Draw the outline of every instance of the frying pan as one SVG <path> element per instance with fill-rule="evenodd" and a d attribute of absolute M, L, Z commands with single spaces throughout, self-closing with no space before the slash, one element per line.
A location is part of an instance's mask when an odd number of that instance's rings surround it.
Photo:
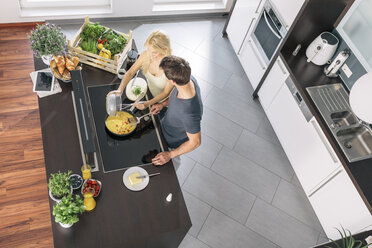
<path fill-rule="evenodd" d="M 111 115 L 106 115 L 105 124 L 107 131 L 112 134 L 119 137 L 123 137 L 127 136 L 131 134 L 136 130 L 138 123 L 140 123 L 140 120 L 144 117 L 152 114 L 153 113 L 148 113 L 139 117 L 135 116 L 134 113 L 127 111 L 122 110 L 117 112 L 124 112 L 133 117 L 127 119 L 131 124 L 133 128 L 133 124 L 134 125 L 134 129 L 128 133 L 120 134 L 114 132 L 109 129 L 107 123 L 108 123 L 108 119 L 110 116 Z"/>

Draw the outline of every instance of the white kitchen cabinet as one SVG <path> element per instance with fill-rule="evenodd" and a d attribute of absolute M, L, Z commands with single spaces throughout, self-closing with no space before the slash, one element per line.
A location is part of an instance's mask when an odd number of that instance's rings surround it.
<path fill-rule="evenodd" d="M 296 174 L 306 194 L 311 194 L 315 188 L 325 180 L 342 165 L 323 134 L 314 117 L 308 122 L 305 118 L 298 105 L 298 100 L 294 98 L 286 83 L 282 83 L 282 86 L 277 94 L 267 109 L 266 113 L 269 119 Z"/>
<path fill-rule="evenodd" d="M 263 84 L 258 93 L 259 99 L 260 102 L 264 110 L 268 110 L 267 109 L 276 95 L 280 89 L 286 78 L 288 77 L 289 73 L 285 67 L 280 57 L 278 57 L 276 61 L 273 65 Z"/>
<path fill-rule="evenodd" d="M 241 49 L 239 53 L 237 54 L 239 59 L 246 74 L 254 90 L 257 87 L 261 79 L 267 68 L 266 65 L 258 51 L 256 46 L 250 37 L 250 35 L 248 35 L 247 39 L 244 41 Z M 255 25 L 254 24 L 256 20 L 255 18 L 254 21 L 252 25 Z"/>
<path fill-rule="evenodd" d="M 358 232 L 363 228 L 371 224 L 372 222 L 372 216 L 363 201 L 352 182 L 345 170 L 341 168 L 330 181 L 323 185 L 311 196 L 309 198 L 314 210 L 328 237 L 332 239 L 339 239 L 339 234 L 335 228 L 341 228 L 341 224 L 346 229 L 350 230 L 353 234 Z"/>
<path fill-rule="evenodd" d="M 262 0 L 237 0 L 226 30 L 230 41 L 237 54 L 249 29 L 252 23 L 253 18 L 258 14 L 257 12 L 260 4 Z"/>
<path fill-rule="evenodd" d="M 275 9 L 279 12 L 280 16 L 284 22 L 284 24 L 287 30 L 289 29 L 300 10 L 304 2 L 304 0 L 271 0 L 272 4 L 273 4 Z"/>

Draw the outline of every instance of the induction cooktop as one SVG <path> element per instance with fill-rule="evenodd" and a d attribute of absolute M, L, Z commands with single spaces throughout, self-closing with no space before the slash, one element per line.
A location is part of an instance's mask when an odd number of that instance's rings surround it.
<path fill-rule="evenodd" d="M 105 128 L 105 121 L 107 117 L 106 108 L 106 97 L 107 93 L 118 88 L 119 84 L 92 86 L 88 87 L 88 93 L 98 141 L 98 147 L 102 158 L 104 173 L 123 169 L 134 166 L 139 166 L 150 163 L 152 158 L 158 153 L 164 150 L 161 143 L 159 128 L 156 123 L 154 117 L 148 120 L 141 119 L 141 123 L 137 127 L 134 133 L 124 137 L 119 137 L 112 134 Z M 134 113 L 138 117 L 149 112 L 148 109 L 141 111 L 135 108 Z M 131 103 L 123 93 L 123 103 Z"/>

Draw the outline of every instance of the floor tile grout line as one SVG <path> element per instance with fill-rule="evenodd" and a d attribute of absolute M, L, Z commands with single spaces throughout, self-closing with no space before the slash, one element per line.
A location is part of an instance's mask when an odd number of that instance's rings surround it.
<path fill-rule="evenodd" d="M 212 208 L 214 208 L 214 207 L 202 199 L 201 199 L 197 196 L 191 192 L 184 188 L 182 188 L 182 191 L 184 191 L 191 195 L 200 201 Z"/>
<path fill-rule="evenodd" d="M 224 213 L 220 211 L 219 210 L 214 208 L 214 209 L 224 215 L 228 218 L 240 225 L 244 228 L 248 229 L 249 230 L 257 235 L 263 239 L 275 245 L 277 245 L 276 243 L 270 240 L 266 237 L 262 235 L 259 233 L 258 233 L 247 226 L 246 225 L 239 222 L 234 219 L 233 219 Z"/>
<path fill-rule="evenodd" d="M 213 208 L 214 210 L 214 207 L 211 207 L 208 214 L 203 223 L 196 236 L 197 239 L 200 239 L 198 238 L 200 233 L 204 226 L 212 211 Z"/>
<path fill-rule="evenodd" d="M 271 203 L 264 199 L 252 192 L 233 182 L 224 176 L 213 170 L 211 169 L 213 168 L 208 168 L 202 165 L 198 162 L 195 163 L 198 164 L 199 164 L 207 169 L 211 170 L 210 171 L 218 176 L 220 176 L 226 180 L 230 183 L 236 186 L 242 190 L 254 196 L 255 198 L 253 202 L 253 204 L 254 204 L 258 197 L 258 199 L 260 199 L 268 204 L 272 204 Z M 186 192 L 192 195 L 201 201 L 205 203 L 214 208 L 217 208 L 213 206 L 201 199 L 197 196 L 187 190 L 183 188 Z M 249 215 L 253 207 L 253 205 L 252 204 L 252 208 L 249 211 L 248 215 Z M 197 166 L 195 165 L 193 169 Z M 280 184 L 278 184 L 277 189 L 279 185 Z M 191 173 L 190 171 L 189 176 Z M 185 179 L 185 181 L 184 184 L 186 181 Z M 219 211 L 221 211 L 220 209 Z M 231 216 L 230 218 L 232 218 Z M 274 196 L 273 197 L 274 199 Z"/>
<path fill-rule="evenodd" d="M 197 163 L 198 162 L 193 160 L 194 162 L 192 169 L 190 171 L 186 177 L 184 181 L 180 187 L 182 188 L 185 183 L 189 177 L 192 171 L 195 167 Z M 181 165 L 182 167 L 182 164 Z"/>
<path fill-rule="evenodd" d="M 236 183 L 232 181 L 228 178 L 223 175 L 212 169 L 212 167 L 208 169 L 210 169 L 210 170 L 219 176 L 220 176 L 229 182 L 243 190 L 255 196 L 255 200 L 254 200 L 255 202 L 256 198 L 259 198 L 264 201 L 266 202 L 268 201 L 259 196 L 247 189 Z"/>
<path fill-rule="evenodd" d="M 271 201 L 269 204 L 273 206 L 274 206 L 273 203 L 275 197 L 277 192 L 282 180 L 284 179 L 282 178 L 280 178 L 280 180 L 276 188 L 275 192 Z"/>
<path fill-rule="evenodd" d="M 222 66 L 208 59 L 207 59 L 191 50 L 189 48 L 185 47 L 186 52 L 192 53 L 193 55 L 201 58 L 208 61 L 210 63 L 217 67 L 221 67 L 223 69 L 227 72 L 231 74 L 235 74 L 234 73 L 226 69 Z M 221 89 L 226 85 L 227 81 L 226 79 L 226 81 L 222 87 L 219 87 L 215 85 L 217 87 Z M 208 80 L 205 79 L 206 82 L 207 81 L 208 83 Z M 201 77 L 200 75 L 197 76 Z M 204 80 L 203 78 L 202 79 Z"/>
<path fill-rule="evenodd" d="M 304 222 L 296 217 L 291 215 L 291 214 L 284 210 L 273 204 L 274 199 L 280 184 L 279 182 L 277 189 L 271 202 L 272 203 L 268 203 L 268 204 L 287 215 L 288 216 L 296 220 L 302 224 L 306 226 L 314 231 L 319 232 L 317 233 L 322 233 L 314 227 Z M 285 179 L 281 178 L 281 180 L 285 180 L 286 181 Z"/>
<path fill-rule="evenodd" d="M 216 156 L 211 164 L 212 165 L 208 168 L 212 170 L 214 164 L 218 157 L 221 153 L 221 152 L 225 146 L 223 144 L 219 149 L 219 151 L 218 151 Z"/>
<path fill-rule="evenodd" d="M 225 67 L 221 64 L 219 64 L 212 60 L 211 58 L 201 54 L 197 52 L 198 48 L 207 40 L 203 40 L 194 51 L 192 51 L 194 54 L 199 56 L 209 61 L 210 62 L 212 62 L 223 68 L 227 71 L 233 74 L 235 74 L 239 76 L 243 76 L 243 74 L 239 74 L 238 72 L 230 70 L 230 69 Z M 221 49 L 225 50 L 227 53 L 231 53 L 226 48 L 221 45 L 216 43 L 220 48 Z M 244 70 L 241 72 L 245 73 Z M 213 39 L 212 40 L 213 42 Z"/>
<path fill-rule="evenodd" d="M 320 231 L 313 226 L 312 226 L 305 222 L 292 215 L 285 210 L 273 204 L 274 199 L 278 189 L 282 180 L 286 181 L 287 183 L 292 184 L 283 178 L 282 177 L 280 182 L 280 183 L 279 183 L 272 200 L 269 204 L 273 207 L 285 213 L 289 216 L 290 216 L 300 222 L 313 230 L 318 232 L 321 233 Z M 315 216 L 317 219 L 316 213 Z M 323 228 L 321 225 L 319 226 Z M 319 223 L 319 220 L 318 221 Z M 323 231 L 324 233 L 324 230 Z"/>
<path fill-rule="evenodd" d="M 254 206 L 256 202 L 257 198 L 257 195 L 256 198 L 255 198 L 251 208 L 248 213 L 248 215 L 245 221 L 244 222 L 244 226 L 246 224 L 248 220 Z"/>
<path fill-rule="evenodd" d="M 230 148 L 226 146 L 224 146 L 245 159 L 249 160 L 249 161 L 263 169 L 271 173 L 272 174 L 273 174 L 281 179 L 284 179 L 285 180 L 282 176 L 277 174 L 276 172 L 272 171 L 258 163 L 257 163 L 244 155 L 236 151 L 235 150 L 237 144 L 235 144 L 233 149 Z M 238 139 L 239 140 L 241 135 L 242 135 L 242 132 Z M 247 129 L 243 129 L 243 131 L 245 130 Z M 247 131 L 249 131 L 248 129 Z"/>
<path fill-rule="evenodd" d="M 224 94 L 226 94 L 235 99 L 234 102 L 235 101 L 241 101 L 244 105 L 248 105 L 246 107 L 250 109 L 248 110 L 256 111 L 258 113 L 262 114 L 262 117 L 258 117 L 261 119 L 260 123 L 266 117 L 267 117 L 265 112 L 263 110 L 261 111 L 259 110 L 255 107 L 251 106 L 251 104 L 250 103 L 243 100 L 240 96 L 236 96 L 230 92 L 226 91 L 226 89 L 222 88 L 222 89 L 218 87 L 215 86 L 217 89 L 223 91 Z M 232 74 L 227 81 L 229 81 L 234 74 Z M 206 105 L 210 110 L 211 108 Z M 229 118 L 232 122 L 233 120 L 230 119 L 231 118 Z M 237 98 L 239 99 L 236 100 L 236 98 Z M 229 117 L 225 117 L 227 118 Z"/>

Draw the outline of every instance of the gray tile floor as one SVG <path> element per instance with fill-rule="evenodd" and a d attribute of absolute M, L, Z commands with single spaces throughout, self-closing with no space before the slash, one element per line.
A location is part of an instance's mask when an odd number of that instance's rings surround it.
<path fill-rule="evenodd" d="M 202 122 L 202 145 L 196 150 L 182 157 L 182 164 L 177 173 L 193 225 L 189 232 L 181 244 L 180 248 L 293 248 L 301 248 L 310 247 L 325 240 L 325 234 L 301 187 L 287 158 L 267 118 L 258 101 L 251 98 L 252 88 L 228 40 L 221 36 L 225 18 L 206 18 L 189 20 L 169 19 L 165 21 L 125 22 L 102 23 L 125 33 L 131 28 L 139 50 L 143 52 L 143 44 L 151 30 L 160 29 L 166 31 L 171 38 L 173 53 L 184 58 L 190 62 L 193 75 L 198 79 L 204 102 L 204 114 Z M 80 25 L 61 25 L 68 38 L 72 39 Z"/>

